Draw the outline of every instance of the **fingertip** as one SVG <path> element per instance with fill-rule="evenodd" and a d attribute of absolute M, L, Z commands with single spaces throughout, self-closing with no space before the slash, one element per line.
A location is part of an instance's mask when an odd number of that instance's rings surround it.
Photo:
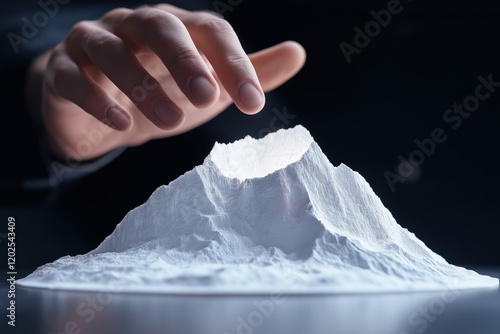
<path fill-rule="evenodd" d="M 105 115 L 105 123 L 114 129 L 120 131 L 125 131 L 129 129 L 132 125 L 132 118 L 128 112 L 119 107 L 115 106 L 111 106 L 106 110 Z"/>
<path fill-rule="evenodd" d="M 158 99 L 153 105 L 153 113 L 155 114 L 157 121 L 153 122 L 160 128 L 164 130 L 172 130 L 176 129 L 180 127 L 184 121 L 184 112 L 172 103 L 170 103 L 164 99 Z"/>
<path fill-rule="evenodd" d="M 288 48 L 294 53 L 297 55 L 297 58 L 305 60 L 306 58 L 306 51 L 304 47 L 301 44 L 297 42 L 292 40 L 287 40 L 289 41 L 285 41 L 281 44 L 285 47 Z"/>
<path fill-rule="evenodd" d="M 215 103 L 219 95 L 219 90 L 218 86 L 214 81 L 210 80 L 203 76 L 195 76 L 189 80 L 188 85 L 192 97 L 191 99 L 193 104 L 197 107 L 206 107 L 210 106 Z"/>
<path fill-rule="evenodd" d="M 293 64 L 295 68 L 295 72 L 297 72 L 304 66 L 307 56 L 305 48 L 299 43 L 295 41 L 290 40 L 282 43 L 281 42 L 281 46 L 286 54 L 287 54 L 288 60 L 291 64 Z"/>
<path fill-rule="evenodd" d="M 259 112 L 263 107 L 265 103 L 265 97 L 263 92 L 261 88 L 257 88 L 256 85 L 248 81 L 246 81 L 239 85 L 238 92 L 238 98 L 240 103 L 239 107 L 241 111 L 247 114 L 255 114 Z"/>

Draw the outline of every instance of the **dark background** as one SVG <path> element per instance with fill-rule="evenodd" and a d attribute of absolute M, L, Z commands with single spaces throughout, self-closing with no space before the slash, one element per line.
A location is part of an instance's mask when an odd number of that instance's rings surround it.
<path fill-rule="evenodd" d="M 23 70 L 31 57 L 64 37 L 71 25 L 81 19 L 95 19 L 115 6 L 135 6 L 128 2 L 109 3 L 73 0 L 62 7 L 59 14 L 18 54 L 13 55 L 7 39 L 2 32 L 2 79 L 3 129 L 2 143 L 5 147 L 2 165 L 10 171 L 2 174 L 0 221 L 5 221 L 0 233 L 6 233 L 7 216 L 16 217 L 18 264 L 31 269 L 64 255 L 84 253 L 94 248 L 109 234 L 128 211 L 143 203 L 158 186 L 166 184 L 202 162 L 215 142 L 231 142 L 247 135 L 258 136 L 270 123 L 276 109 L 295 116 L 285 127 L 301 124 L 307 128 L 334 165 L 343 163 L 363 175 L 400 224 L 413 232 L 433 250 L 452 263 L 464 265 L 500 265 L 499 171 L 498 146 L 500 139 L 498 128 L 500 91 L 495 92 L 455 130 L 442 119 L 445 111 L 474 93 L 480 75 L 500 82 L 500 4 L 486 1 L 401 1 L 402 13 L 392 16 L 391 22 L 347 63 L 339 47 L 340 42 L 353 43 L 356 26 L 362 29 L 373 19 L 369 11 L 386 9 L 388 1 L 344 1 L 340 3 L 301 1 L 244 0 L 223 14 L 239 34 L 247 51 L 252 52 L 285 40 L 296 40 L 305 47 L 308 58 L 302 71 L 293 79 L 267 96 L 267 105 L 259 115 L 247 116 L 232 107 L 205 125 L 180 136 L 150 142 L 140 147 L 130 148 L 110 164 L 77 183 L 52 202 L 43 204 L 44 192 L 22 192 L 15 188 L 19 171 L 38 176 L 39 166 L 27 147 L 37 140 L 23 126 L 16 123 L 16 115 L 23 110 L 22 90 Z M 397 173 L 398 155 L 407 158 L 417 147 L 413 141 L 429 138 L 434 128 L 442 128 L 448 136 L 405 183 L 397 183 L 392 192 L 384 176 L 385 172 Z M 16 1 L 2 16 L 2 22 L 9 28 L 40 9 L 34 1 Z M 202 4 L 178 1 L 177 5 L 190 9 L 201 8 L 214 10 L 211 0 Z"/>

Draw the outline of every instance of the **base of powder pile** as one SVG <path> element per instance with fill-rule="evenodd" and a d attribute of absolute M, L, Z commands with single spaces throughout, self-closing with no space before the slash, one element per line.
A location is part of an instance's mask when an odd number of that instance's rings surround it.
<path fill-rule="evenodd" d="M 110 235 L 94 250 L 84 255 L 67 256 L 39 268 L 29 276 L 18 281 L 19 286 L 53 289 L 180 294 L 304 294 L 390 292 L 457 289 L 498 288 L 500 280 L 452 265 L 431 250 L 412 233 L 399 225 L 363 177 L 345 165 L 333 166 L 305 128 L 298 126 L 292 129 L 276 131 L 259 140 L 248 137 L 230 144 L 216 144 L 203 164 L 186 173 L 166 186 L 160 186 L 144 204 L 129 212 Z"/>
<path fill-rule="evenodd" d="M 161 259 L 139 252 L 130 253 L 106 253 L 94 255 L 82 255 L 74 257 L 64 257 L 46 266 L 34 276 L 18 281 L 18 286 L 58 290 L 89 291 L 104 291 L 116 293 L 145 293 L 177 295 L 262 295 L 277 294 L 282 295 L 376 293 L 455 290 L 468 289 L 498 289 L 498 279 L 480 275 L 472 271 L 453 266 L 448 266 L 448 276 L 427 273 L 418 280 L 404 279 L 387 274 L 375 273 L 370 270 L 345 266 L 324 266 L 308 263 L 297 264 L 292 261 L 281 260 L 279 265 L 262 265 L 262 262 L 272 262 L 269 256 L 263 261 L 263 255 L 257 264 L 218 264 L 196 263 L 188 265 L 169 265 Z M 87 264 L 85 272 L 74 272 L 73 268 L 83 262 Z M 45 276 L 46 271 L 58 274 Z"/>

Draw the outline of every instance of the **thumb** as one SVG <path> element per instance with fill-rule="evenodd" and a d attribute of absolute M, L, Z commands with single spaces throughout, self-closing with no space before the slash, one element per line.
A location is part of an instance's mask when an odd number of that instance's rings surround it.
<path fill-rule="evenodd" d="M 261 85 L 264 91 L 270 91 L 281 85 L 295 75 L 303 66 L 305 62 L 306 56 L 304 48 L 296 42 L 291 41 L 287 41 L 249 55 L 249 57 L 257 73 Z"/>

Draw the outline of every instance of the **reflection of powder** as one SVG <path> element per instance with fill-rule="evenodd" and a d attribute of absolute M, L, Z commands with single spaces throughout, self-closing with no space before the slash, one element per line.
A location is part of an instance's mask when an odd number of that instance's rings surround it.
<path fill-rule="evenodd" d="M 411 233 L 399 226 L 361 175 L 344 165 L 333 167 L 304 127 L 298 126 L 289 130 L 281 130 L 258 140 L 247 137 L 230 145 L 216 144 L 204 163 L 155 191 L 146 203 L 129 212 L 111 235 L 89 254 L 72 257 L 67 256 L 39 268 L 18 284 L 25 286 L 72 289 L 117 289 L 129 291 L 188 293 L 320 292 L 396 291 L 419 289 L 490 287 L 498 286 L 498 280 L 451 265 L 429 249 Z"/>

